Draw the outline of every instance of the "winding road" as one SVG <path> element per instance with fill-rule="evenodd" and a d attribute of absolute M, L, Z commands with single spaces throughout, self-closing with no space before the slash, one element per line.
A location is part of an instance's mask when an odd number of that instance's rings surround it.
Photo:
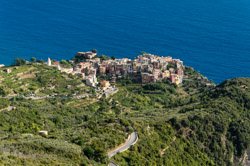
<path fill-rule="evenodd" d="M 138 133 L 136 132 L 132 132 L 134 133 L 131 133 L 125 143 L 121 145 L 113 150 L 112 149 L 109 153 L 108 151 L 108 157 L 111 158 L 117 154 L 123 152 L 127 150 L 132 146 L 138 141 Z M 113 166 L 117 165 L 113 162 L 112 162 L 108 165 Z"/>

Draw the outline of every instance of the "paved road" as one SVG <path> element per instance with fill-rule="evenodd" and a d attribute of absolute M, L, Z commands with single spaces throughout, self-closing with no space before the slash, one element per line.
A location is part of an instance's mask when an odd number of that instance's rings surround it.
<path fill-rule="evenodd" d="M 108 157 L 111 158 L 117 154 L 118 153 L 120 153 L 127 150 L 137 142 L 138 138 L 138 134 L 137 132 L 133 132 L 129 137 L 124 144 L 117 148 L 109 152 L 108 153 Z"/>

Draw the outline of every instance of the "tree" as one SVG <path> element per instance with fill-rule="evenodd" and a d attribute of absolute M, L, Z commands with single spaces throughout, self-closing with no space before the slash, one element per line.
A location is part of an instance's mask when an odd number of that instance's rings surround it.
<path fill-rule="evenodd" d="M 67 67 L 67 68 L 71 67 L 71 64 L 66 60 L 61 60 L 60 63 L 63 67 Z"/>
<path fill-rule="evenodd" d="M 21 66 L 26 64 L 26 60 L 21 58 L 16 58 L 14 64 L 14 66 Z"/>
<path fill-rule="evenodd" d="M 32 61 L 30 62 L 34 62 L 33 63 L 37 61 L 38 60 L 34 57 L 33 56 L 30 60 Z"/>
<path fill-rule="evenodd" d="M 103 61 L 103 60 L 107 60 L 111 58 L 110 57 L 105 55 L 102 55 L 98 57 Z"/>
<path fill-rule="evenodd" d="M 96 49 L 92 49 L 91 52 L 93 53 L 97 53 L 97 50 Z"/>
<path fill-rule="evenodd" d="M 95 151 L 94 149 L 88 146 L 84 148 L 83 151 L 86 156 L 91 159 L 92 158 L 94 157 Z"/>
<path fill-rule="evenodd" d="M 43 60 L 36 60 L 37 63 L 41 63 L 44 64 L 46 62 Z"/>
<path fill-rule="evenodd" d="M 67 65 L 69 63 L 65 60 L 61 60 L 60 63 L 64 65 Z"/>

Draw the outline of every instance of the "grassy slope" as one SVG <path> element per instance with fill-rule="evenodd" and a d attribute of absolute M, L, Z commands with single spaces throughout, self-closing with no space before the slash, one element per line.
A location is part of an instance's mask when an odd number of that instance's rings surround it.
<path fill-rule="evenodd" d="M 0 153 L 1 157 L 0 164 L 9 163 L 35 165 L 33 164 L 42 165 L 48 163 L 55 165 L 59 164 L 66 165 L 76 165 L 82 163 L 95 163 L 95 161 L 83 155 L 83 149 L 87 147 L 92 147 L 96 152 L 95 160 L 104 162 L 107 159 L 99 156 L 105 156 L 105 150 L 110 148 L 123 142 L 126 136 L 125 129 L 119 122 L 110 120 L 109 116 L 104 114 L 100 113 L 100 106 L 95 98 L 91 88 L 87 87 L 81 82 L 79 78 L 60 73 L 54 69 L 39 65 L 34 65 L 30 66 L 24 66 L 12 68 L 12 73 L 8 74 L 0 70 L 2 80 L 1 87 L 3 92 L 0 100 L 2 109 L 0 115 L 0 140 Z M 49 95 L 57 95 L 53 98 L 44 98 L 39 100 L 25 99 L 24 95 L 28 97 L 31 93 L 41 97 Z M 73 93 L 86 94 L 90 96 L 84 99 L 75 99 L 70 97 Z M 49 135 L 46 139 L 36 134 L 40 130 L 49 130 Z M 20 78 L 20 75 L 26 75 L 27 72 L 34 76 L 27 78 Z M 15 110 L 7 110 L 8 106 L 12 106 L 16 108 Z"/>
<path fill-rule="evenodd" d="M 118 84 L 119 92 L 109 99 L 96 100 L 92 89 L 83 85 L 77 77 L 62 74 L 55 70 L 42 65 L 32 65 L 13 68 L 11 75 L 0 71 L 1 84 L 0 91 L 4 98 L 0 99 L 1 109 L 12 105 L 17 109 L 10 111 L 1 110 L 0 117 L 0 163 L 4 164 L 51 165 L 70 165 L 89 164 L 100 165 L 108 162 L 106 152 L 124 141 L 128 134 L 135 129 L 139 132 L 139 142 L 128 151 L 118 155 L 113 159 L 121 165 L 227 165 L 239 163 L 241 157 L 249 145 L 249 122 L 250 114 L 249 109 L 250 97 L 250 79 L 238 79 L 227 81 L 218 87 L 206 86 L 210 82 L 190 68 L 185 71 L 188 76 L 181 87 L 175 87 L 166 83 L 159 83 L 147 85 L 132 84 L 125 80 Z M 20 97 L 35 94 L 35 96 L 56 95 L 58 97 L 38 100 L 30 100 Z M 75 93 L 90 95 L 86 99 L 74 99 L 66 96 L 71 96 Z M 49 136 L 45 139 L 36 133 L 40 130 L 49 130 Z"/>

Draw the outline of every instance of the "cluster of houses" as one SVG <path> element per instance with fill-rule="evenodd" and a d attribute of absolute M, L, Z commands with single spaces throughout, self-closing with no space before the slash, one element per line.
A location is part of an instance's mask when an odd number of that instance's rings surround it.
<path fill-rule="evenodd" d="M 81 75 L 82 79 L 85 80 L 87 85 L 95 87 L 98 85 L 104 89 L 108 88 L 110 86 L 110 82 L 115 82 L 117 78 L 128 77 L 141 82 L 145 84 L 159 81 L 167 79 L 172 83 L 177 85 L 181 84 L 184 76 L 184 70 L 185 68 L 182 61 L 178 59 L 174 59 L 171 57 L 162 57 L 151 54 L 144 54 L 139 56 L 133 60 L 127 58 L 117 59 L 105 59 L 98 58 L 96 52 L 90 52 L 78 52 L 77 55 L 78 58 L 85 59 L 80 62 L 72 62 L 74 67 L 70 68 L 62 68 L 58 62 L 54 62 L 53 65 L 49 57 L 47 64 L 50 66 L 55 66 L 63 72 Z M 98 83 L 97 76 L 102 76 L 109 79 L 109 81 L 104 80 Z"/>

